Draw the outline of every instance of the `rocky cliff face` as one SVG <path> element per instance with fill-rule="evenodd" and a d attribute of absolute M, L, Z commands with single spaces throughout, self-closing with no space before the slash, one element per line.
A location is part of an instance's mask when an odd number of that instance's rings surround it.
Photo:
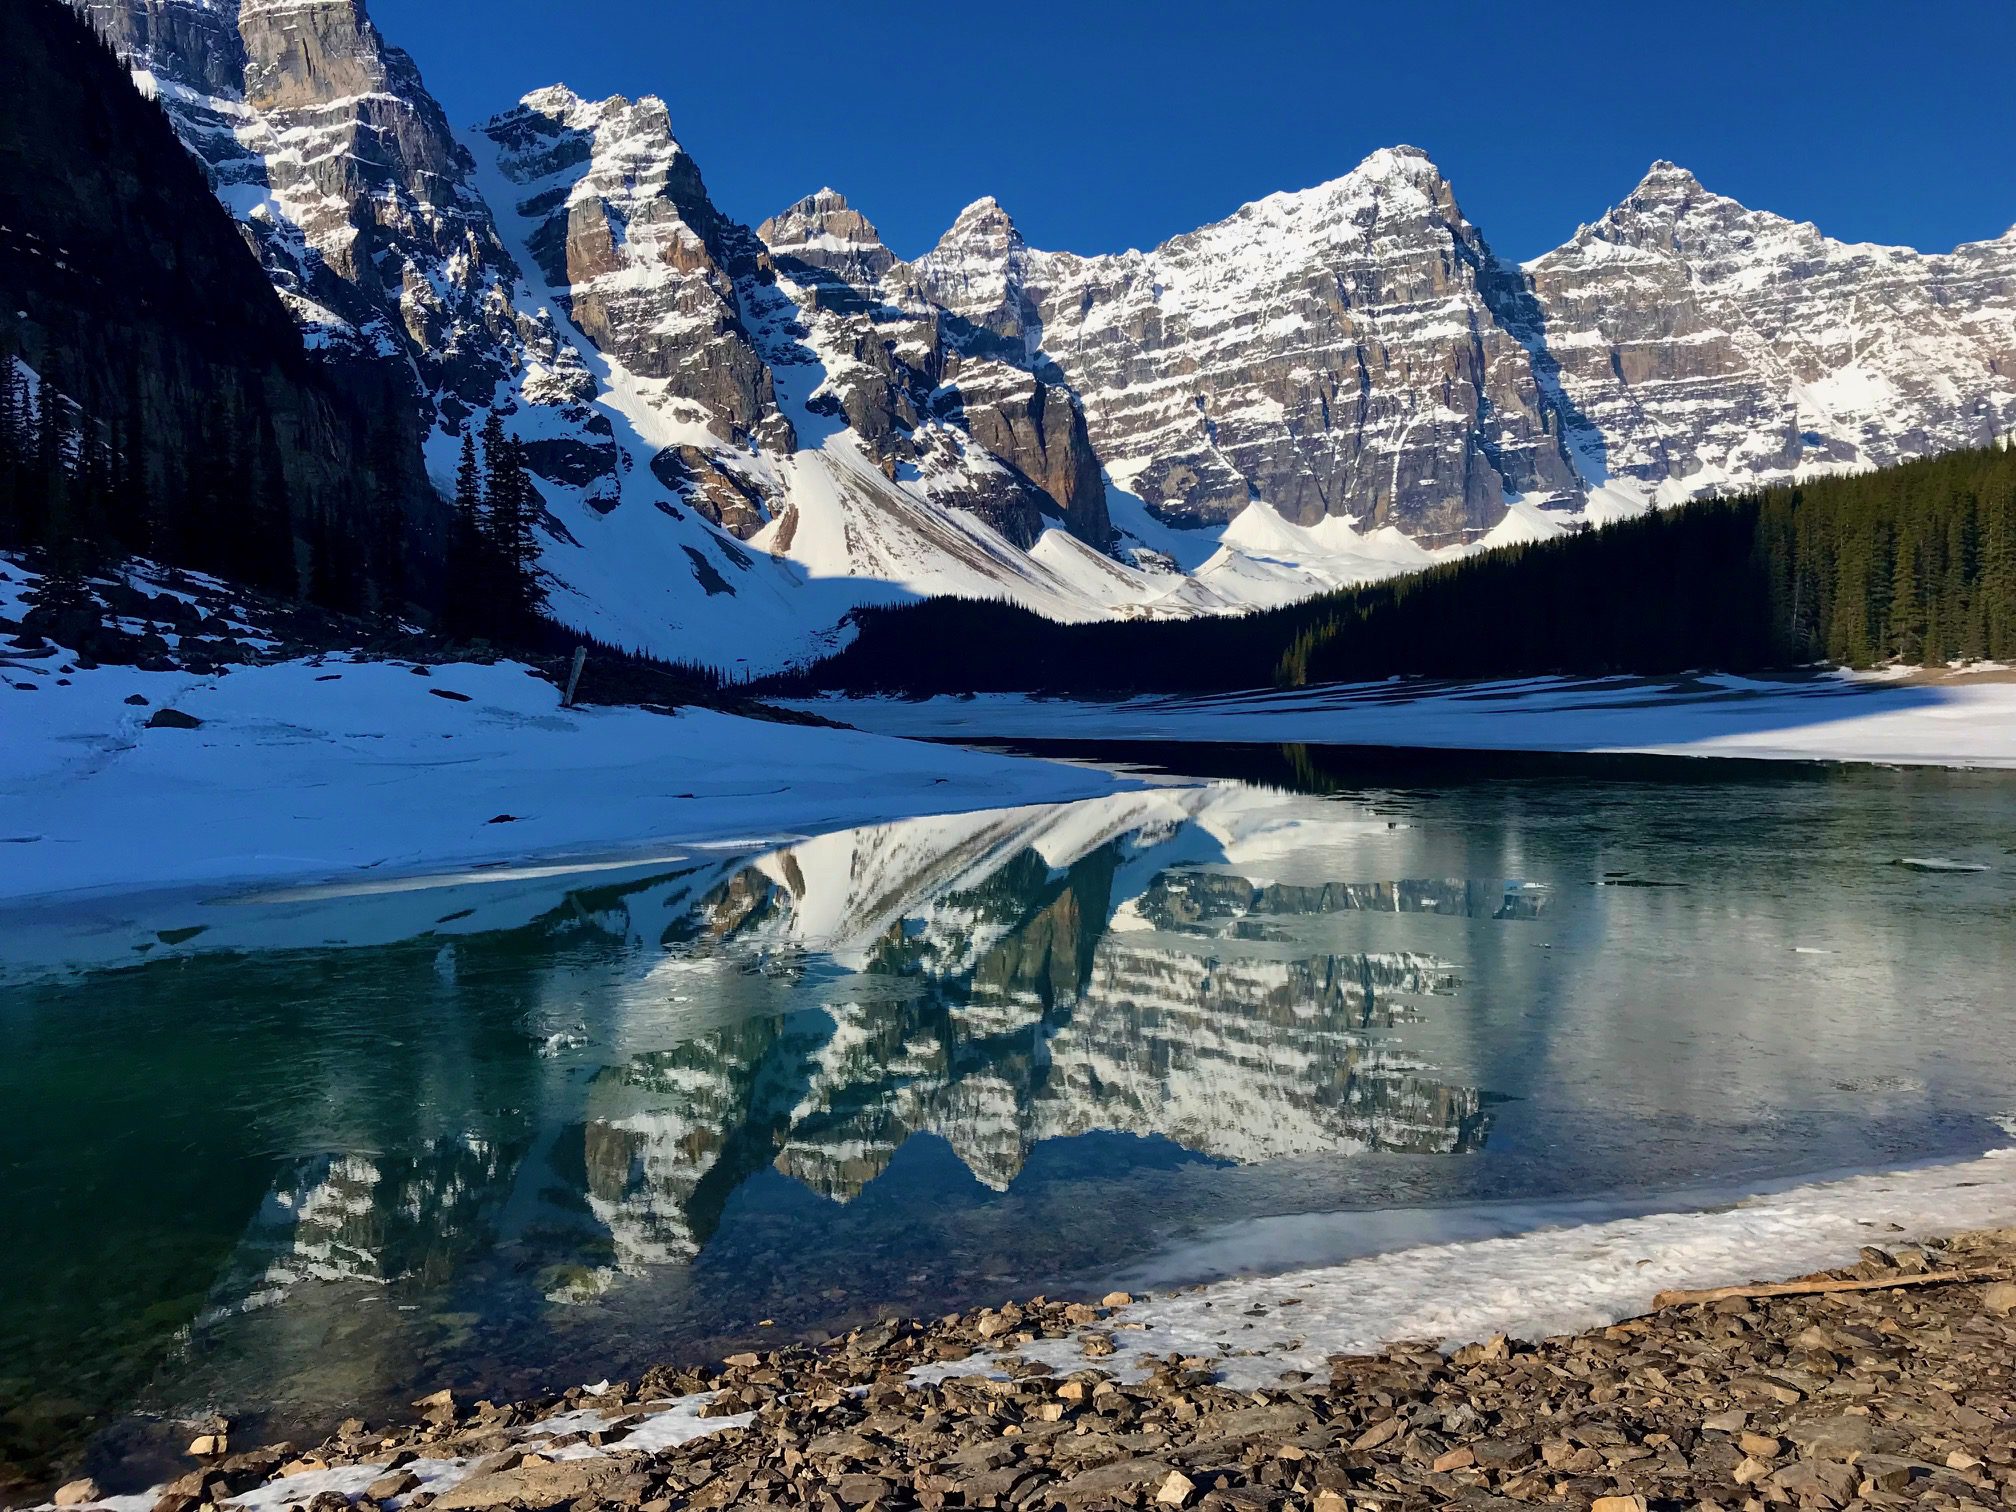
<path fill-rule="evenodd" d="M 285 482 L 298 530 L 317 517 L 343 522 L 363 536 L 367 511 L 381 495 L 419 497 L 417 431 L 404 409 L 376 404 L 376 389 L 339 384 L 308 358 L 297 326 L 159 112 L 121 85 L 118 64 L 72 16 L 49 0 L 23 0 L 0 13 L 0 96 L 35 106 L 0 112 L 0 354 L 16 354 L 101 424 L 148 443 L 135 460 L 150 501 L 170 500 L 208 458 L 200 456 L 218 414 L 233 415 L 242 453 L 274 460 Z M 129 17 L 146 45 L 232 54 L 212 6 L 161 0 Z M 436 520 L 423 499 L 408 523 L 418 571 Z"/>
<path fill-rule="evenodd" d="M 832 275 L 842 283 L 858 290 L 872 287 L 897 262 L 893 253 L 884 245 L 875 226 L 836 190 L 823 188 L 761 223 L 755 232 L 781 265 L 803 284 L 813 282 L 802 274 L 812 269 Z"/>
<path fill-rule="evenodd" d="M 1882 465 L 1959 447 L 1984 445 L 2016 428 L 2016 232 L 1943 255 L 1828 239 L 1814 226 L 1755 211 L 1705 189 L 1689 172 L 1662 161 L 1619 206 L 1526 268 L 1540 317 L 1526 332 L 1557 367 L 1564 414 L 1590 486 L 1611 506 L 1670 501 L 1842 468 Z"/>
<path fill-rule="evenodd" d="M 534 465 L 548 478 L 581 483 L 614 470 L 617 460 L 607 425 L 587 408 L 596 388 L 585 367 L 547 321 L 513 301 L 517 271 L 473 178 L 473 165 L 407 55 L 385 43 L 357 0 L 90 0 L 78 7 L 129 56 L 137 78 L 165 107 L 183 139 L 209 169 L 217 197 L 240 219 L 311 348 L 346 381 L 414 410 L 437 483 L 452 471 L 455 441 L 471 415 L 496 407 L 536 406 Z"/>
<path fill-rule="evenodd" d="M 813 328 L 814 345 L 839 357 L 828 385 L 850 427 L 892 472 L 913 463 L 936 498 L 977 515 L 1013 544 L 1027 549 L 1054 523 L 1097 548 L 1112 541 L 1101 468 L 1076 397 L 1068 388 L 1033 374 L 1018 360 L 1002 361 L 990 336 L 950 308 L 918 293 L 910 270 L 901 268 L 871 223 L 831 189 L 822 189 L 757 228 Z"/>
<path fill-rule="evenodd" d="M 794 437 L 777 412 L 772 377 L 743 323 L 736 281 L 757 276 L 764 250 L 746 230 L 722 218 L 709 200 L 697 167 L 672 136 L 669 114 L 659 99 L 584 101 L 563 87 L 539 91 L 485 127 L 516 201 L 508 208 L 529 225 L 528 244 L 562 309 L 583 336 L 647 386 L 641 396 L 669 425 L 694 429 L 699 437 L 748 444 L 762 427 L 768 444 L 788 453 Z"/>
<path fill-rule="evenodd" d="M 1094 444 L 1109 471 L 1167 519 L 1186 525 L 1225 524 L 1258 500 L 1297 525 L 1344 515 L 1373 528 L 1392 524 L 1431 546 L 1476 538 L 1503 519 L 1506 495 L 1572 495 L 1576 481 L 1527 355 L 1493 308 L 1502 279 L 1487 245 L 1461 214 L 1448 184 L 1423 154 L 1407 147 L 1374 154 L 1349 175 L 1311 191 L 1273 196 L 1150 252 L 1091 258 L 1032 252 L 992 200 L 973 205 L 916 268 L 919 289 L 1067 378 L 1086 404 Z"/>

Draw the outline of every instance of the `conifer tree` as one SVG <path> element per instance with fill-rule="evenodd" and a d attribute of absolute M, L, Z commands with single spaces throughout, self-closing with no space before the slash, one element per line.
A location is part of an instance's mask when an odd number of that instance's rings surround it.
<path fill-rule="evenodd" d="M 1985 654 L 1996 661 L 2016 658 L 2016 489 L 2006 482 L 1990 489 L 1982 504 L 1982 613 Z"/>
<path fill-rule="evenodd" d="M 44 372 L 35 386 L 33 413 L 34 449 L 29 461 L 30 483 L 24 495 L 26 538 L 31 545 L 48 545 L 52 520 L 66 511 L 64 465 L 67 454 L 64 411 L 49 373 Z"/>
<path fill-rule="evenodd" d="M 486 566 L 485 613 L 492 628 L 499 634 L 522 633 L 543 601 L 544 591 L 536 576 L 539 550 L 535 527 L 539 502 L 525 460 L 522 443 L 506 433 L 494 410 L 486 421 L 483 434 L 486 472 L 483 519 Z"/>
<path fill-rule="evenodd" d="M 313 602 L 340 613 L 358 613 L 365 605 L 366 589 L 361 551 L 353 532 L 324 508 L 317 511 L 308 522 L 308 596 Z"/>
<path fill-rule="evenodd" d="M 544 589 L 538 577 L 540 550 L 535 527 L 542 504 L 532 480 L 522 443 L 514 436 L 507 441 L 507 508 L 493 513 L 492 527 L 502 575 L 505 610 L 514 626 L 526 627 L 544 602 Z"/>
<path fill-rule="evenodd" d="M 80 486 L 89 483 L 88 469 L 81 464 L 88 450 L 87 431 L 72 432 L 69 411 L 47 372 L 39 384 L 36 408 L 38 495 L 40 510 L 33 560 L 41 578 L 28 599 L 63 643 L 74 646 L 88 639 L 90 622 L 96 618 L 98 606 L 89 589 L 88 575 L 96 564 L 84 516 L 90 505 Z M 71 475 L 73 463 L 78 466 L 78 476 Z"/>
<path fill-rule="evenodd" d="M 478 459 L 473 429 L 464 426 L 446 552 L 443 610 L 446 627 L 454 634 L 469 635 L 481 633 L 487 560 L 487 532 L 484 521 L 483 476 Z"/>
<path fill-rule="evenodd" d="M 20 490 L 23 482 L 24 420 L 21 412 L 15 362 L 11 354 L 0 349 L 0 546 L 19 546 L 25 543 L 25 521 L 21 507 Z"/>
<path fill-rule="evenodd" d="M 406 544 L 406 516 L 402 494 L 403 474 L 396 448 L 396 432 L 386 425 L 372 427 L 368 445 L 371 477 L 370 490 L 365 499 L 366 565 L 368 598 L 376 613 L 394 621 L 405 611 L 408 595 Z"/>
<path fill-rule="evenodd" d="M 153 460 L 152 439 L 148 431 L 137 365 L 129 365 L 123 376 L 116 426 L 117 466 L 113 512 L 115 533 L 122 549 L 129 554 L 151 554 L 160 508 L 151 464 Z"/>

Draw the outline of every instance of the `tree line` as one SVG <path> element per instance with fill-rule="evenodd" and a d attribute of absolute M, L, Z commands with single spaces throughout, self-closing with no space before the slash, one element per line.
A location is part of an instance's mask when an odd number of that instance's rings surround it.
<path fill-rule="evenodd" d="M 252 396 L 225 382 L 210 398 L 189 436 L 150 437 L 145 406 L 129 381 L 123 391 L 59 369 L 41 378 L 0 350 L 0 548 L 26 552 L 43 577 L 40 597 L 72 608 L 89 606 L 88 579 L 135 555 L 216 575 L 283 599 L 304 601 L 338 613 L 396 619 L 414 612 L 452 634 L 514 643 L 530 634 L 544 602 L 535 529 L 543 503 L 530 478 L 522 445 L 492 412 L 478 437 L 465 428 L 449 541 L 444 549 L 414 551 L 412 512 L 399 492 L 402 470 L 388 458 L 361 470 L 371 484 L 342 496 L 347 508 L 295 506 L 271 419 Z"/>
<path fill-rule="evenodd" d="M 2016 657 L 2016 451 L 1997 446 L 1653 512 L 1599 529 L 1498 549 L 1403 577 L 1267 611 L 1225 618 L 1060 625 L 1003 602 L 945 599 L 861 611 L 857 639 L 834 657 L 769 684 L 776 691 L 830 690 L 924 694 L 1000 691 L 1096 694 L 1187 693 L 1403 676 L 1470 678 L 1784 668 L 1824 661 L 1850 666 Z"/>

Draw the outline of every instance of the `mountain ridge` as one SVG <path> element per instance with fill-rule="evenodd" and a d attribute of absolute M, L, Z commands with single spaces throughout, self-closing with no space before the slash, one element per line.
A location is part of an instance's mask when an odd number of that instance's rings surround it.
<path fill-rule="evenodd" d="M 1058 619 L 1185 616 L 1269 605 L 1701 495 L 1983 444 L 2016 424 L 2016 236 L 1933 255 L 1848 244 L 1711 194 L 1666 161 L 1562 247 L 1519 266 L 1498 257 L 1427 153 L 1403 145 L 1377 149 L 1336 179 L 1262 197 L 1150 249 L 1086 256 L 1031 247 L 995 197 L 976 198 L 919 258 L 898 259 L 861 208 L 825 188 L 749 228 L 720 213 L 659 96 L 589 101 L 557 84 L 456 135 L 407 56 L 380 37 L 359 0 L 323 0 L 283 12 L 254 1 L 69 0 L 123 47 L 208 168 L 322 361 L 399 394 L 426 426 L 426 470 L 445 493 L 461 433 L 494 408 L 525 444 L 545 506 L 542 565 L 560 617 L 622 645 L 764 670 L 844 643 L 855 608 L 939 593 L 1006 598 Z M 330 149 L 368 143 L 369 170 L 301 162 L 275 143 L 290 131 Z"/>

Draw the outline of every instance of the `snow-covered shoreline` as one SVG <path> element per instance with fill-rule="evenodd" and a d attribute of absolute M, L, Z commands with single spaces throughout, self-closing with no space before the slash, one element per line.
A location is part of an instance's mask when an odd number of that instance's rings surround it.
<path fill-rule="evenodd" d="M 1125 1311 L 1137 1325 L 1129 1350 L 1221 1356 L 1224 1379 L 1242 1389 L 1269 1385 L 1285 1370 L 1320 1370 L 1328 1354 L 1370 1352 L 1397 1341 L 1420 1339 L 1451 1347 L 1499 1333 L 1530 1340 L 1598 1328 L 1647 1311 L 1658 1291 L 1782 1279 L 1854 1262 L 1861 1246 L 2016 1224 L 2016 1149 L 2003 1148 L 1969 1159 L 1766 1188 L 1752 1193 L 1674 1193 L 1625 1202 L 1488 1204 L 1469 1209 L 1343 1213 L 1256 1220 L 1202 1238 L 1117 1278 L 1124 1284 L 1158 1287 L 1215 1273 L 1226 1279 L 1154 1296 Z M 1077 1337 L 1027 1351 L 1065 1371 L 1087 1364 Z"/>
<path fill-rule="evenodd" d="M 29 900 L 92 891 L 368 878 L 505 863 L 634 857 L 673 845 L 762 844 L 874 820 L 1105 795 L 1127 784 L 1098 771 L 831 729 L 773 723 L 692 708 L 670 715 L 629 707 L 561 708 L 558 690 L 520 663 L 416 665 L 332 655 L 203 675 L 106 667 L 64 674 L 53 664 L 11 669 L 0 689 L 0 900 Z M 202 722 L 195 728 L 151 728 L 148 721 L 167 708 Z"/>
<path fill-rule="evenodd" d="M 1886 1250 L 1914 1241 L 2006 1227 L 2016 1220 L 2016 1151 L 2003 1149 L 1953 1163 L 1813 1182 L 1740 1197 L 1701 1193 L 1646 1198 L 1636 1216 L 1604 1216 L 1597 1205 L 1569 1203 L 1385 1216 L 1384 1242 L 1351 1232 L 1383 1216 L 1359 1213 L 1264 1221 L 1217 1238 L 1251 1254 L 1256 1229 L 1292 1225 L 1305 1263 L 1141 1297 L 1114 1295 L 1075 1327 L 1013 1336 L 988 1328 L 993 1309 L 936 1325 L 956 1333 L 977 1326 L 980 1350 L 953 1349 L 944 1362 L 898 1367 L 913 1396 L 951 1378 L 1026 1379 L 1031 1361 L 1063 1375 L 1090 1370 L 1124 1383 L 1140 1383 L 1159 1359 L 1207 1362 L 1214 1381 L 1264 1402 L 1286 1382 L 1325 1376 L 1330 1355 L 1367 1355 L 1420 1340 L 1450 1348 L 1498 1334 L 1534 1341 L 1589 1333 L 1647 1312 L 1662 1289 L 1779 1280 L 1855 1263 L 1864 1245 Z M 507 1435 L 525 1453 L 561 1463 L 654 1454 L 753 1423 L 750 1411 L 709 1417 L 717 1391 L 631 1404 L 605 1381 L 580 1389 Z M 519 1459 L 443 1442 L 419 1456 L 364 1452 L 349 1460 L 307 1457 L 227 1501 L 255 1512 L 331 1492 L 353 1499 L 396 1468 L 405 1470 L 388 1505 L 405 1506 L 418 1491 L 439 1497 L 473 1480 L 505 1474 Z M 1195 1245 L 1134 1278 L 1172 1285 L 1207 1260 Z M 92 1497 L 84 1504 L 114 1512 L 146 1512 L 165 1487 L 134 1494 Z M 1357 1254 L 1334 1263 L 1307 1263 L 1327 1247 Z M 731 1356 L 731 1376 L 772 1357 Z M 815 1409 L 802 1419 L 808 1438 L 823 1420 Z M 788 1369 L 777 1390 L 799 1403 Z M 1400 1236 L 1409 1217 L 1420 1220 L 1413 1242 Z M 607 1444 L 578 1441 L 590 1432 L 611 1434 Z M 550 1474 L 546 1460 L 530 1459 L 534 1474 Z"/>
<path fill-rule="evenodd" d="M 2016 769 L 2016 683 L 1963 674 L 1936 680 L 1842 674 L 1778 680 L 1695 673 L 1671 678 L 1539 678 L 1492 683 L 1381 682 L 1183 698 L 1143 698 L 1103 703 L 996 694 L 919 700 L 828 697 L 791 705 L 879 733 L 956 741 L 1043 740 L 1291 743 L 1486 751 L 1636 754 Z"/>

